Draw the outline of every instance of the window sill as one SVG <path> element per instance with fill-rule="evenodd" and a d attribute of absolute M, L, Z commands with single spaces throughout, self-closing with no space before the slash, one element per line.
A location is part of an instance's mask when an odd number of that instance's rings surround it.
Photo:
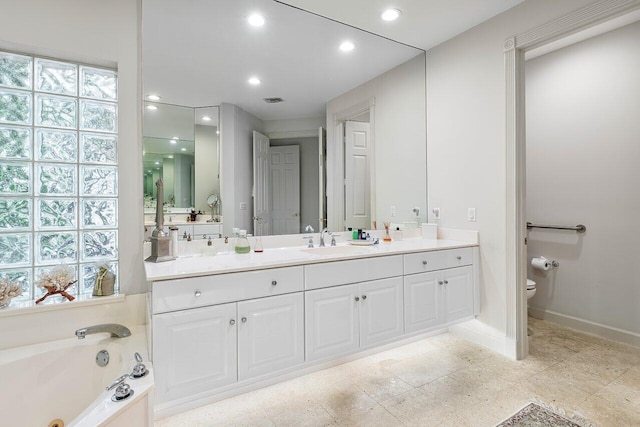
<path fill-rule="evenodd" d="M 97 297 L 89 295 L 78 296 L 75 300 L 70 302 L 66 300 L 62 301 L 59 297 L 55 297 L 40 304 L 36 305 L 34 300 L 22 301 L 14 301 L 7 307 L 0 310 L 0 318 L 14 316 L 32 314 L 51 311 L 71 309 L 103 304 L 124 302 L 126 294 L 116 294 L 111 296 Z"/>

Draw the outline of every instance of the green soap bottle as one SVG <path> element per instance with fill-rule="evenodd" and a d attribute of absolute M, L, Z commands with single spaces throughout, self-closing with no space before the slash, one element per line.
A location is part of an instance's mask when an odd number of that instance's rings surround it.
<path fill-rule="evenodd" d="M 247 234 L 246 230 L 239 230 L 238 235 L 235 246 L 235 252 L 239 254 L 246 254 L 250 252 L 250 246 L 249 242 L 247 238 Z"/>

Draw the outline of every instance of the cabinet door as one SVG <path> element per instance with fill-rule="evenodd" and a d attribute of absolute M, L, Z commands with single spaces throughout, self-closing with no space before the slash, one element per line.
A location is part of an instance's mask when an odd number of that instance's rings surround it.
<path fill-rule="evenodd" d="M 464 267 L 456 268 L 443 271 L 444 287 L 446 314 L 446 322 L 450 322 L 474 315 L 473 282 L 472 266 Z"/>
<path fill-rule="evenodd" d="M 297 293 L 280 296 L 276 296 L 246 301 L 238 303 L 238 319 L 240 319 L 238 329 L 238 374 L 239 380 L 253 377 L 291 367 L 304 362 L 304 336 L 303 293 Z"/>
<path fill-rule="evenodd" d="M 153 334 L 156 402 L 160 403 L 193 395 L 235 382 L 237 377 L 236 303 L 222 305 L 162 314 L 153 315 Z"/>
<path fill-rule="evenodd" d="M 305 312 L 306 332 L 305 336 L 306 360 L 308 361 L 320 359 L 356 350 L 359 346 L 359 323 L 358 308 L 359 302 L 358 285 L 347 285 L 305 292 Z"/>
<path fill-rule="evenodd" d="M 442 309 L 441 286 L 439 283 L 441 281 L 441 272 L 430 272 L 426 273 L 416 274 L 404 277 L 404 302 L 405 332 L 409 333 L 432 328 L 444 323 L 444 314 Z"/>
<path fill-rule="evenodd" d="M 399 336 L 403 333 L 403 282 L 401 277 L 379 280 L 359 284 L 360 296 L 360 345 L 365 346 L 384 341 Z"/>

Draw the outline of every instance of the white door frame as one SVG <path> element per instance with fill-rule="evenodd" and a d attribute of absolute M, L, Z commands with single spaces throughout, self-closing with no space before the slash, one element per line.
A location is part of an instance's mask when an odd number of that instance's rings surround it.
<path fill-rule="evenodd" d="M 519 35 L 507 39 L 504 44 L 506 119 L 506 232 L 507 326 L 506 335 L 507 341 L 513 344 L 510 356 L 519 360 L 528 355 L 527 323 L 527 301 L 524 285 L 527 273 L 526 264 L 526 249 L 524 241 L 526 234 L 525 203 L 526 178 L 525 103 L 524 55 L 528 51 L 580 31 L 640 9 L 640 0 L 602 0 Z"/>
<path fill-rule="evenodd" d="M 339 111 L 328 118 L 327 129 L 331 130 L 333 135 L 328 134 L 327 149 L 327 221 L 329 230 L 334 231 L 343 231 L 345 226 L 344 185 L 344 135 L 339 135 L 336 131 L 340 123 L 357 116 L 368 111 L 370 118 L 370 137 L 374 147 L 374 152 L 372 161 L 375 165 L 375 97 L 371 97 Z M 375 207 L 375 166 L 372 178 L 371 205 Z"/>

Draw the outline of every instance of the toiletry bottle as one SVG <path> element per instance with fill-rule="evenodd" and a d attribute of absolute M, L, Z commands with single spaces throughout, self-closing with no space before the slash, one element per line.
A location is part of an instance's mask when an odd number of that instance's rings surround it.
<path fill-rule="evenodd" d="M 254 248 L 254 252 L 258 253 L 262 253 L 263 251 L 263 246 L 262 241 L 260 236 L 259 236 L 255 238 L 257 239 L 256 240 Z"/>
<path fill-rule="evenodd" d="M 179 253 L 178 238 L 178 227 L 172 226 L 169 227 L 170 245 L 170 253 L 173 258 L 177 258 Z"/>
<path fill-rule="evenodd" d="M 358 234 L 357 230 L 353 230 L 352 236 L 352 240 L 357 240 L 358 238 Z"/>
<path fill-rule="evenodd" d="M 390 226 L 390 223 L 388 222 L 384 222 L 385 233 L 383 239 L 384 242 L 391 242 L 392 240 L 389 230 Z"/>
<path fill-rule="evenodd" d="M 245 254 L 250 252 L 250 245 L 247 236 L 246 230 L 239 230 L 238 235 L 238 237 L 235 244 L 235 252 L 239 254 Z"/>

